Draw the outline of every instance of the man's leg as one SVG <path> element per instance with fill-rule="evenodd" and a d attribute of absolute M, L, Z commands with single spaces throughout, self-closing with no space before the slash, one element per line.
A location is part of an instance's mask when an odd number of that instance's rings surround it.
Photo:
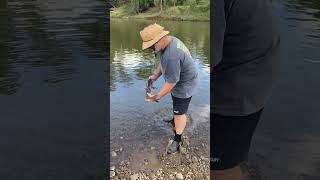
<path fill-rule="evenodd" d="M 174 115 L 174 125 L 176 134 L 177 134 L 181 135 L 183 132 L 186 126 L 187 118 L 186 114 L 182 114 L 184 115 Z"/>
<path fill-rule="evenodd" d="M 170 123 L 172 125 L 172 129 L 174 133 L 176 132 L 175 129 L 175 124 L 179 123 L 180 125 L 181 123 L 181 135 L 184 130 L 186 126 L 187 120 L 188 122 L 188 118 L 187 114 L 182 114 L 186 117 L 180 117 L 182 118 L 177 117 L 177 116 L 181 116 L 182 115 L 177 115 L 175 116 L 173 113 L 173 117 L 172 119 L 164 118 L 163 121 L 167 123 Z M 174 119 L 179 119 L 176 123 Z M 178 129 L 179 133 L 180 135 L 180 132 Z"/>
<path fill-rule="evenodd" d="M 172 95 L 173 103 L 174 123 L 173 122 L 175 136 L 172 142 L 169 146 L 167 152 L 169 154 L 177 152 L 179 148 L 182 137 L 182 134 L 186 126 L 187 119 L 186 112 L 187 114 L 189 104 L 191 100 L 191 96 L 190 98 L 177 98 L 173 96 Z"/>
<path fill-rule="evenodd" d="M 177 152 L 179 148 L 181 140 L 182 140 L 182 134 L 186 126 L 186 124 L 187 118 L 185 114 L 177 115 L 175 113 L 174 118 L 174 131 L 175 135 L 173 140 L 171 144 L 169 146 L 167 151 L 169 154 Z"/>
<path fill-rule="evenodd" d="M 211 159 L 210 164 L 210 175 L 211 179 L 216 180 L 243 180 L 244 178 L 242 172 L 240 168 L 240 163 L 246 161 L 250 147 L 252 137 L 256 127 L 259 121 L 261 114 L 263 110 L 257 112 L 246 116 L 225 116 L 213 114 L 213 118 L 210 124 L 210 136 L 211 134 L 210 143 L 210 155 Z"/>

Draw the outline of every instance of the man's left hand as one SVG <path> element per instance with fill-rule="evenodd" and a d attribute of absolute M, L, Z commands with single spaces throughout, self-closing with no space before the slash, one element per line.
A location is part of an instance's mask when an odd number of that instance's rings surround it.
<path fill-rule="evenodd" d="M 149 93 L 147 93 L 148 99 L 151 101 L 155 101 L 157 102 L 161 99 L 157 96 L 159 95 L 153 95 Z"/>

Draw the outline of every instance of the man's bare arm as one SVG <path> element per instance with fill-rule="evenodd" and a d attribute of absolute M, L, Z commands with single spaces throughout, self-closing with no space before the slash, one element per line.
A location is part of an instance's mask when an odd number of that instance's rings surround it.
<path fill-rule="evenodd" d="M 177 83 L 165 83 L 163 87 L 161 88 L 156 96 L 157 96 L 156 98 L 157 100 L 161 98 L 170 92 L 171 92 L 171 91 L 174 87 L 176 84 Z"/>
<path fill-rule="evenodd" d="M 161 67 L 160 63 L 159 63 L 155 71 L 154 71 L 153 75 L 152 75 L 148 78 L 151 79 L 155 81 L 156 80 L 162 75 L 161 68 Z"/>

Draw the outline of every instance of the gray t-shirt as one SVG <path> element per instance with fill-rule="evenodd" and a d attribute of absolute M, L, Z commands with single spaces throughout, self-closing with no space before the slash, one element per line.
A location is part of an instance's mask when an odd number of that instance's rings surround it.
<path fill-rule="evenodd" d="M 270 94 L 274 82 L 279 71 L 280 59 L 279 49 L 280 39 L 270 2 L 270 0 L 214 0 L 212 11 L 212 42 L 211 46 L 213 56 L 211 74 L 212 79 L 211 112 L 223 115 L 236 116 L 241 116 L 253 113 L 261 109 L 265 105 L 267 98 Z"/>
<path fill-rule="evenodd" d="M 188 98 L 192 96 L 198 80 L 198 76 L 195 64 L 189 51 L 183 43 L 177 38 L 173 37 L 171 42 L 167 46 L 160 54 L 160 59 L 161 71 L 166 83 L 176 83 L 175 87 L 173 88 L 171 92 L 174 97 L 181 98 Z"/>

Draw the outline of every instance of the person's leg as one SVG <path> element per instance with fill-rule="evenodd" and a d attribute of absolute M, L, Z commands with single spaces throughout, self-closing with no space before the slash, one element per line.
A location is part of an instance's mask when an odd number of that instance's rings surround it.
<path fill-rule="evenodd" d="M 211 137 L 210 148 L 211 148 L 210 153 L 211 160 L 210 163 L 210 175 L 211 179 L 216 180 L 228 180 L 226 179 L 242 180 L 244 179 L 239 164 L 247 160 L 248 153 L 250 148 L 251 140 L 256 127 L 259 121 L 262 110 L 247 116 L 225 116 L 214 114 L 210 126 L 210 133 Z"/>
<path fill-rule="evenodd" d="M 178 124 L 179 122 L 179 127 L 181 123 L 181 130 L 183 133 L 184 128 L 185 130 L 186 124 L 189 118 L 187 114 L 182 114 L 186 117 L 179 117 L 181 118 L 177 117 L 178 116 L 180 115 L 177 115 L 175 118 L 175 116 L 173 113 L 173 118 L 169 119 L 170 118 L 164 118 L 163 121 L 167 123 L 170 123 L 172 127 L 172 129 L 174 133 L 176 132 L 175 125 L 176 124 Z M 180 119 L 176 121 L 176 123 L 174 119 Z M 181 131 L 179 130 L 178 130 L 179 132 Z"/>
<path fill-rule="evenodd" d="M 177 134 L 181 135 L 183 132 L 186 126 L 187 118 L 186 114 L 181 114 L 183 115 L 174 115 L 174 125 L 176 134 Z"/>
<path fill-rule="evenodd" d="M 173 96 L 172 95 L 173 103 L 174 122 L 173 124 L 175 136 L 172 142 L 169 146 L 167 152 L 169 154 L 177 152 L 179 148 L 182 137 L 182 134 L 186 126 L 187 118 L 186 114 L 188 109 L 189 104 L 191 100 L 191 96 L 190 98 L 177 98 Z"/>
<path fill-rule="evenodd" d="M 174 124 L 175 128 L 174 133 L 175 134 L 174 138 L 172 142 L 169 146 L 167 151 L 169 154 L 177 152 L 180 146 L 180 142 L 182 141 L 182 134 L 185 128 L 186 124 L 186 115 L 184 114 L 180 115 L 174 115 Z"/>

